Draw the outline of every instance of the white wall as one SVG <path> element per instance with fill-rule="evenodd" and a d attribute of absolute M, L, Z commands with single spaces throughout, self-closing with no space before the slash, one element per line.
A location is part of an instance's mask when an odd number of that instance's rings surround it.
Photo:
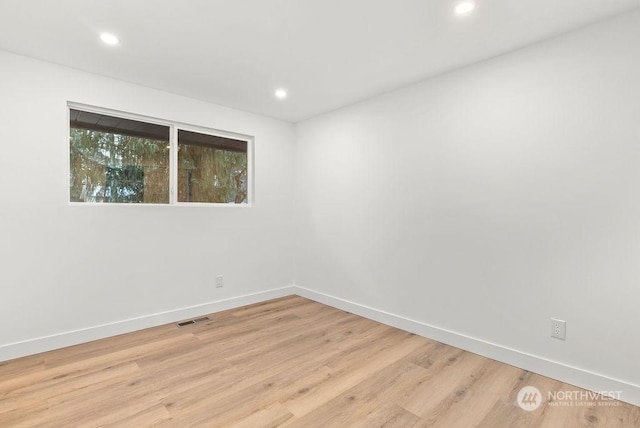
<path fill-rule="evenodd" d="M 279 293 L 266 291 L 291 286 L 292 257 L 291 246 L 293 125 L 286 123 L 6 53 L 0 51 L 0 140 L 3 149 L 0 158 L 0 264 L 0 361 L 26 354 L 199 314 L 234 303 L 211 304 L 246 295 L 254 296 L 233 301 L 241 303 L 273 297 Z M 255 208 L 148 206 L 78 206 L 69 204 L 67 100 L 255 136 Z M 225 277 L 225 288 L 215 289 L 214 277 L 219 274 Z"/>
<path fill-rule="evenodd" d="M 590 388 L 625 388 L 623 399 L 640 404 L 640 314 L 640 48 L 640 13 L 634 13 L 366 101 L 298 124 L 296 137 L 297 215 L 296 285 L 312 290 L 305 294 L 339 305 L 430 332 L 438 338 Z M 568 321 L 566 342 L 550 338 L 550 316 Z"/>

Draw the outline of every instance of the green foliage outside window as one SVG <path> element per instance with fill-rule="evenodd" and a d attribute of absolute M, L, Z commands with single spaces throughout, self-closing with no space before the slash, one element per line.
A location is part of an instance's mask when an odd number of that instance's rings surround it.
<path fill-rule="evenodd" d="M 71 201 L 78 202 L 143 203 L 169 203 L 169 150 L 167 141 L 162 141 L 83 129 L 71 128 L 70 137 L 70 193 Z"/>
<path fill-rule="evenodd" d="M 70 127 L 70 201 L 75 202 L 116 203 L 147 203 L 166 204 L 170 202 L 170 149 L 168 141 L 125 135 L 104 131 Z M 220 148 L 220 144 L 191 144 L 178 141 L 178 176 L 177 201 L 182 202 L 223 203 L 243 204 L 248 202 L 246 141 L 243 150 L 238 148 L 239 142 L 211 136 L 212 141 L 230 141 L 234 148 L 227 150 Z M 208 135 L 184 132 L 184 136 L 197 135 L 206 139 Z"/>
<path fill-rule="evenodd" d="M 238 204 L 247 202 L 247 154 L 205 147 L 180 144 L 178 156 L 178 201 L 185 202 L 232 203 Z"/>

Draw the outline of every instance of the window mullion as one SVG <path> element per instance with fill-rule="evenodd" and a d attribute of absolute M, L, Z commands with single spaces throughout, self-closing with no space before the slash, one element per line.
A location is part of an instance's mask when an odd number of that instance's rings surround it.
<path fill-rule="evenodd" d="M 178 151 L 177 126 L 171 126 L 170 129 L 170 197 L 170 204 L 176 204 L 178 199 Z"/>

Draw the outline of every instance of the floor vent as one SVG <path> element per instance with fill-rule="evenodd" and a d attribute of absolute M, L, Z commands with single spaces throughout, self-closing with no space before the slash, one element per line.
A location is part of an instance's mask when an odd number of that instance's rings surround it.
<path fill-rule="evenodd" d="M 195 319 L 183 321 L 176 324 L 178 327 L 182 327 L 193 324 L 209 321 L 211 319 L 208 317 L 201 317 Z"/>

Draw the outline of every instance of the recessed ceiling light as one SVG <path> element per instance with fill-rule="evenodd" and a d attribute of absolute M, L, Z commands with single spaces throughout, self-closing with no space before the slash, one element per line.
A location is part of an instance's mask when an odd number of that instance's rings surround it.
<path fill-rule="evenodd" d="M 275 92 L 275 96 L 279 99 L 285 99 L 287 96 L 287 91 L 283 89 L 277 89 Z"/>
<path fill-rule="evenodd" d="M 108 33 L 102 33 L 100 36 L 101 40 L 106 44 L 112 46 L 118 45 L 119 44 L 119 40 L 115 35 Z"/>
<path fill-rule="evenodd" d="M 454 10 L 457 15 L 465 15 L 469 13 L 474 10 L 476 7 L 476 3 L 470 0 L 466 0 L 460 2 L 456 5 Z"/>

